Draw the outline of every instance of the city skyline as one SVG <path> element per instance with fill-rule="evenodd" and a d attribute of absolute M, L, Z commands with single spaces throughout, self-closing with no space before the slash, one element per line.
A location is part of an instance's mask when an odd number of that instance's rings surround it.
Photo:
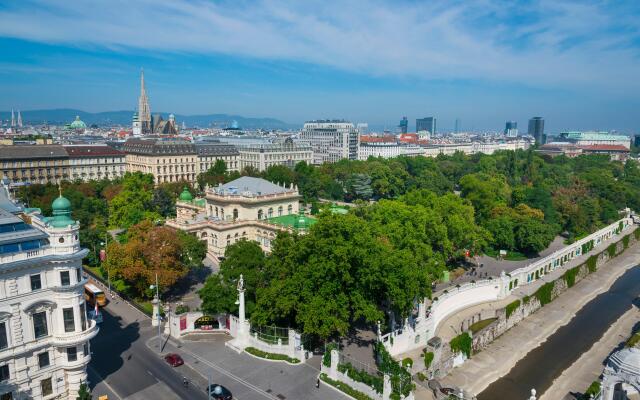
<path fill-rule="evenodd" d="M 602 3 L 590 2 L 518 2 L 508 5 L 492 1 L 473 5 L 443 0 L 426 5 L 409 2 L 372 4 L 358 1 L 343 5 L 337 16 L 334 3 L 239 4 L 179 1 L 154 5 L 147 3 L 101 2 L 91 5 L 36 0 L 26 3 L 7 4 L 0 11 L 0 42 L 5 50 L 0 65 L 5 97 L 0 102 L 0 110 L 21 109 L 77 108 L 92 112 L 135 109 L 139 92 L 139 70 L 143 67 L 152 109 L 179 114 L 227 113 L 252 117 L 273 117 L 295 125 L 316 118 L 341 118 L 394 129 L 402 115 L 412 120 L 433 114 L 450 131 L 459 117 L 468 130 L 499 130 L 506 120 L 515 120 L 523 127 L 534 114 L 545 117 L 547 131 L 598 129 L 637 133 L 640 127 L 634 116 L 640 102 L 637 97 L 639 32 L 637 18 L 640 6 L 633 2 Z"/>

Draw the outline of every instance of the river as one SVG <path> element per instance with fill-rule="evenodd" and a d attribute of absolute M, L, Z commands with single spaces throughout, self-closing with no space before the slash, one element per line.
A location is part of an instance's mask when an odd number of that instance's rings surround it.
<path fill-rule="evenodd" d="M 613 323 L 623 314 L 631 308 L 634 300 L 640 293 L 640 266 L 635 266 L 627 271 L 615 281 L 609 290 L 599 295 L 580 309 L 569 323 L 560 328 L 543 343 L 517 362 L 515 366 L 504 376 L 491 384 L 478 396 L 478 400 L 514 399 L 527 399 L 532 388 L 536 389 L 539 395 L 543 394 L 551 385 L 554 379 L 575 362 L 579 357 L 596 343 Z M 567 292 L 561 296 L 570 296 L 571 292 Z M 562 398 L 566 394 L 558 394 L 558 398 Z M 594 363 L 599 363 L 603 360 L 593 360 Z M 522 337 L 523 343 L 528 338 Z"/>

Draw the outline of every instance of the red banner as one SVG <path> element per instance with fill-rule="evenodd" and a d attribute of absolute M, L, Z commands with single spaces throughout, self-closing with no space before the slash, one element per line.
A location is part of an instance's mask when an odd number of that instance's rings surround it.
<path fill-rule="evenodd" d="M 186 329 L 187 327 L 187 317 L 185 316 L 181 316 L 180 319 L 180 329 L 181 331 Z"/>
<path fill-rule="evenodd" d="M 100 261 L 103 262 L 106 260 L 106 251 L 103 249 L 101 249 L 100 252 Z"/>

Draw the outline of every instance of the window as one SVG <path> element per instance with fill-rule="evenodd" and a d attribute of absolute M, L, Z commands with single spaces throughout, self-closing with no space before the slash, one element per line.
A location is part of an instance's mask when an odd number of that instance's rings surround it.
<path fill-rule="evenodd" d="M 68 347 L 67 350 L 67 356 L 68 362 L 72 362 L 77 361 L 77 349 L 74 345 L 74 347 Z"/>
<path fill-rule="evenodd" d="M 61 285 L 64 286 L 69 286 L 70 284 L 70 276 L 69 271 L 61 271 L 60 274 Z"/>
<path fill-rule="evenodd" d="M 78 266 L 78 268 L 76 268 L 76 282 L 78 283 L 82 281 L 82 277 L 81 270 Z"/>
<path fill-rule="evenodd" d="M 12 392 L 8 392 L 6 393 L 0 394 L 0 400 L 13 400 Z"/>
<path fill-rule="evenodd" d="M 75 332 L 74 313 L 73 308 L 64 308 L 63 311 L 63 316 L 65 332 Z"/>
<path fill-rule="evenodd" d="M 83 353 L 84 357 L 90 356 L 89 355 L 89 343 L 87 342 L 86 341 L 83 345 Z"/>
<path fill-rule="evenodd" d="M 0 367 L 0 381 L 5 381 L 10 379 L 9 368 L 9 366 L 8 365 L 4 365 Z"/>
<path fill-rule="evenodd" d="M 83 332 L 87 327 L 86 320 L 86 314 L 85 303 L 82 303 L 80 306 L 81 328 Z"/>
<path fill-rule="evenodd" d="M 38 364 L 40 369 L 44 368 L 50 365 L 50 361 L 49 354 L 48 352 L 46 352 L 38 354 Z"/>
<path fill-rule="evenodd" d="M 42 380 L 40 385 L 41 387 L 41 395 L 43 396 L 47 396 L 52 394 L 53 393 L 52 386 L 52 381 L 51 377 L 46 379 Z"/>
<path fill-rule="evenodd" d="M 0 349 L 4 349 L 8 347 L 8 343 L 6 327 L 6 322 L 1 322 L 0 325 Z"/>
<path fill-rule="evenodd" d="M 31 290 L 37 290 L 41 288 L 42 288 L 42 282 L 40 279 L 40 274 L 36 274 L 38 275 L 31 275 Z"/>
<path fill-rule="evenodd" d="M 42 337 L 47 336 L 48 334 L 47 322 L 46 315 L 46 311 L 41 311 L 43 312 L 34 313 L 32 316 L 33 319 L 34 333 L 36 339 Z"/>

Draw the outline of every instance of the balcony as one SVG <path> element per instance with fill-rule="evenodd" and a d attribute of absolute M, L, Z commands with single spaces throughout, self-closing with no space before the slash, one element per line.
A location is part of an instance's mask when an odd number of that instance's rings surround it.
<path fill-rule="evenodd" d="M 99 330 L 96 321 L 88 319 L 87 321 L 88 327 L 85 331 L 81 332 L 61 333 L 54 335 L 51 339 L 51 344 L 55 346 L 70 346 L 85 342 L 95 337 Z"/>

